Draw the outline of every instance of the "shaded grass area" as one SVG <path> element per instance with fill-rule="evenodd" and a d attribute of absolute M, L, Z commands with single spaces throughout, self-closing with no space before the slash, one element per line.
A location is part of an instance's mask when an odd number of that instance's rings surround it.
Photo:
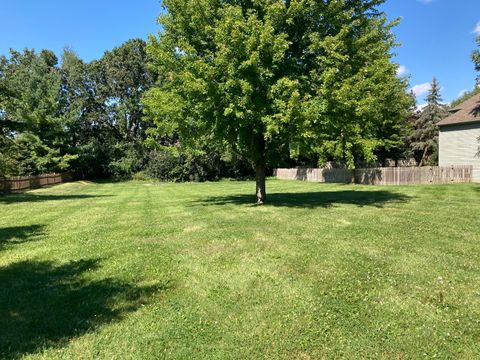
<path fill-rule="evenodd" d="M 252 207 L 254 183 L 250 182 L 227 182 L 195 184 L 163 184 L 143 182 L 107 183 L 72 183 L 0 198 L 0 358 L 71 358 L 112 359 L 202 358 L 207 359 L 264 358 L 295 359 L 336 358 L 478 358 L 480 354 L 480 186 L 473 184 L 445 186 L 383 187 L 322 184 L 269 180 L 268 205 Z"/>
<path fill-rule="evenodd" d="M 33 224 L 33 225 L 23 226 L 15 226 L 0 228 L 0 250 L 4 247 L 14 244 L 17 244 L 28 241 L 32 241 L 36 238 L 42 234 L 43 225 Z"/>
<path fill-rule="evenodd" d="M 47 261 L 26 260 L 11 264 L 0 269 L 0 348 L 5 357 L 15 357 L 25 353 L 30 353 L 52 346 L 63 346 L 67 339 L 81 335 L 87 331 L 93 331 L 98 326 L 120 319 L 128 312 L 135 311 L 152 292 L 160 289 L 153 287 L 140 287 L 113 279 L 86 280 L 82 278 L 82 273 L 93 270 L 98 266 L 98 262 L 94 260 L 73 261 L 65 264 L 57 264 Z"/>
<path fill-rule="evenodd" d="M 24 193 L 20 193 L 3 195 L 0 195 L 0 204 L 8 204 L 24 202 L 31 203 L 42 201 L 51 201 L 68 200 L 72 200 L 89 199 L 93 197 L 100 197 L 103 195 L 83 195 L 79 194 L 61 195 L 53 195 L 45 194 L 39 195 L 32 193 Z"/>
<path fill-rule="evenodd" d="M 268 206 L 295 207 L 303 208 L 330 207 L 336 204 L 345 204 L 356 205 L 361 207 L 368 206 L 383 207 L 386 203 L 397 202 L 404 202 L 408 200 L 409 196 L 404 194 L 378 190 L 373 191 L 335 190 L 337 191 L 315 192 L 304 192 L 288 193 L 290 192 L 268 194 Z M 243 194 L 239 195 L 212 196 L 199 200 L 206 205 L 212 204 L 217 205 L 238 204 L 255 206 L 255 197 L 250 194 Z"/>

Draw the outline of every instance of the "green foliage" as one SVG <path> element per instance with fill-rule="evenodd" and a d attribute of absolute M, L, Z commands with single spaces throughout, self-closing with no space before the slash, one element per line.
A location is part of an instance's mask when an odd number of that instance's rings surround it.
<path fill-rule="evenodd" d="M 328 2 L 274 1 L 234 2 L 202 0 L 194 3 L 184 0 L 168 0 L 163 3 L 167 11 L 159 19 L 162 30 L 158 38 L 150 37 L 148 47 L 152 69 L 158 73 L 158 83 L 145 97 L 144 102 L 148 115 L 155 120 L 159 134 L 167 135 L 179 134 L 183 144 L 199 148 L 207 141 L 228 144 L 234 151 L 255 164 L 275 164 L 289 157 L 295 158 L 318 155 L 324 158 L 345 161 L 350 168 L 362 161 L 375 162 L 379 150 L 402 145 L 405 121 L 411 101 L 406 92 L 407 81 L 396 76 L 397 65 L 391 63 L 391 49 L 395 45 L 391 29 L 396 23 L 388 24 L 384 15 L 376 7 L 384 1 L 336 1 Z"/>
<path fill-rule="evenodd" d="M 98 81 L 96 90 L 101 102 L 105 107 L 105 111 L 108 116 L 107 122 L 117 131 L 119 137 L 130 142 L 143 142 L 145 129 L 150 123 L 143 118 L 143 108 L 140 102 L 140 99 L 145 91 L 148 90 L 155 80 L 151 72 L 147 70 L 146 45 L 144 41 L 140 39 L 134 39 L 126 42 L 121 46 L 110 51 L 105 52 L 104 56 L 97 62 L 92 62 L 91 67 L 97 70 L 102 81 Z"/>
<path fill-rule="evenodd" d="M 4 133 L 0 133 L 0 176 L 7 176 L 15 173 L 17 166 L 15 159 L 16 155 L 16 149 L 15 144 L 11 138 Z"/>
<path fill-rule="evenodd" d="M 152 73 L 147 70 L 145 44 L 144 40 L 132 39 L 115 49 L 106 52 L 100 60 L 85 64 L 73 51 L 65 49 L 60 66 L 54 53 L 45 50 L 38 54 L 31 50 L 20 52 L 12 51 L 9 58 L 0 57 L 0 149 L 2 153 L 0 160 L 0 169 L 3 174 L 24 175 L 64 170 L 68 168 L 81 175 L 92 177 L 128 177 L 140 169 L 144 162 L 146 130 L 151 125 L 144 117 L 140 98 L 153 82 Z"/>
<path fill-rule="evenodd" d="M 65 116 L 69 121 L 72 138 L 76 144 L 75 151 L 79 159 L 72 166 L 85 176 L 110 176 L 123 178 L 129 177 L 141 168 L 143 163 L 145 132 L 149 125 L 143 116 L 143 109 L 139 99 L 154 80 L 146 67 L 145 41 L 138 39 L 134 39 L 126 42 L 119 47 L 105 53 L 101 59 L 88 64 L 83 63 L 71 50 L 64 53 L 61 70 L 62 76 L 62 91 Z"/>
<path fill-rule="evenodd" d="M 108 173 L 115 178 L 131 178 L 133 174 L 139 171 L 143 168 L 144 156 L 144 150 L 141 146 L 137 146 L 133 143 L 120 142 L 111 146 L 111 153 L 109 157 L 108 169 Z"/>
<path fill-rule="evenodd" d="M 178 144 L 173 146 L 160 146 L 150 152 L 146 159 L 145 173 L 151 178 L 167 181 L 194 181 L 217 180 L 226 177 L 233 177 L 238 178 L 247 177 L 252 175 L 251 167 L 242 160 L 227 154 L 222 154 L 217 148 L 206 148 L 201 151 L 188 148 L 182 148 Z"/>
<path fill-rule="evenodd" d="M 73 51 L 66 49 L 59 67 L 53 54 L 45 51 L 38 55 L 31 51 L 23 53 L 12 52 L 11 58 L 0 58 L 0 72 L 1 108 L 0 115 L 0 174 L 24 175 L 65 170 L 69 169 L 83 177 L 104 177 L 129 178 L 143 169 L 160 179 L 178 181 L 217 179 L 222 176 L 232 176 L 246 174 L 241 163 L 230 156 L 231 160 L 225 161 L 228 153 L 207 145 L 202 150 L 178 149 L 173 138 L 160 138 L 155 134 L 151 134 L 150 143 L 145 143 L 148 130 L 153 125 L 144 114 L 140 99 L 145 91 L 149 89 L 155 78 L 146 66 L 145 41 L 134 39 L 111 51 L 107 51 L 101 59 L 90 63 L 83 62 Z M 35 76 L 28 92 L 19 85 L 26 81 L 26 74 L 35 70 Z M 164 143 L 159 155 L 155 151 L 150 154 L 151 145 L 155 146 Z M 47 89 L 52 96 L 41 97 Z M 16 116 L 17 112 L 30 115 L 25 117 Z M 36 102 L 32 101 L 28 96 L 33 96 Z"/>
<path fill-rule="evenodd" d="M 427 103 L 426 107 L 422 110 L 421 114 L 414 124 L 414 131 L 410 139 L 412 149 L 415 153 L 416 159 L 420 166 L 425 164 L 438 165 L 438 128 L 437 123 L 448 115 L 447 107 L 442 104 L 441 91 L 440 85 L 435 77 L 431 84 L 431 88 L 426 99 Z"/>
<path fill-rule="evenodd" d="M 36 135 L 29 132 L 23 132 L 15 140 L 15 145 L 17 148 L 16 161 L 18 165 L 18 172 L 21 174 L 38 174 L 56 172 L 64 172 L 69 168 L 69 164 L 72 160 L 76 159 L 76 155 L 70 155 L 66 154 L 62 155 L 59 148 L 49 147 Z"/>
<path fill-rule="evenodd" d="M 149 177 L 166 181 L 180 181 L 188 179 L 188 172 L 185 171 L 184 164 L 181 157 L 171 151 L 169 147 L 162 150 L 155 150 L 150 153 L 148 164 L 145 171 Z"/>
<path fill-rule="evenodd" d="M 1 57 L 1 81 L 2 95 L 0 99 L 0 110 L 2 114 L 3 143 L 11 147 L 6 151 L 11 155 L 9 172 L 21 174 L 35 174 L 43 172 L 52 172 L 67 168 L 69 163 L 76 157 L 66 153 L 67 139 L 66 125 L 60 113 L 59 102 L 60 77 L 57 68 L 57 57 L 51 51 L 43 50 L 38 54 L 33 51 L 27 50 L 20 52 L 11 50 L 10 57 Z M 13 136 L 19 132 L 22 136 Z M 13 141 L 6 141 L 5 136 Z"/>

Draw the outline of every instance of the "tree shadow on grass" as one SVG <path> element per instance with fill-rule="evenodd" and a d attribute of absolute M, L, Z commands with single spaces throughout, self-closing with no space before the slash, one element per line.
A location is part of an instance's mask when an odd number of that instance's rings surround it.
<path fill-rule="evenodd" d="M 16 193 L 14 194 L 0 195 L 0 204 L 10 204 L 26 202 L 56 201 L 63 200 L 78 200 L 96 198 L 110 197 L 112 195 L 88 195 L 82 194 L 74 195 L 64 195 L 42 194 Z"/>
<path fill-rule="evenodd" d="M 49 261 L 22 261 L 0 268 L 0 358 L 17 358 L 50 347 L 64 346 L 69 339 L 79 336 L 104 324 L 119 320 L 128 313 L 134 311 L 148 300 L 152 293 L 167 289 L 166 285 L 142 287 L 113 279 L 92 280 L 84 277 L 83 274 L 98 267 L 98 260 L 83 260 L 60 265 Z"/>
<path fill-rule="evenodd" d="M 383 207 L 386 203 L 401 203 L 409 201 L 410 197 L 401 193 L 382 190 L 373 191 L 367 190 L 344 190 L 340 191 L 329 191 L 289 193 L 271 193 L 267 194 L 267 198 L 266 205 L 273 206 L 303 208 L 330 207 L 336 204 L 346 204 L 355 205 L 360 207 L 367 206 Z M 202 205 L 219 205 L 236 204 L 240 205 L 245 204 L 254 206 L 255 197 L 250 194 L 237 194 L 239 195 L 220 196 L 204 198 L 197 202 Z"/>
<path fill-rule="evenodd" d="M 13 244 L 18 244 L 34 240 L 39 236 L 43 235 L 43 230 L 44 226 L 35 224 L 34 225 L 22 226 L 16 226 L 10 227 L 0 228 L 0 250 L 6 246 Z"/>

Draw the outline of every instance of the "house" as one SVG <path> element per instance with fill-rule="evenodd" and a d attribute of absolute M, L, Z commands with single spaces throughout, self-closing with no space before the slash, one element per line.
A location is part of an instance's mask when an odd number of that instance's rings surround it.
<path fill-rule="evenodd" d="M 473 165 L 473 181 L 480 182 L 480 158 L 479 154 L 480 122 L 480 94 L 478 94 L 450 110 L 450 115 L 438 123 L 439 129 L 439 166 L 462 165 Z"/>

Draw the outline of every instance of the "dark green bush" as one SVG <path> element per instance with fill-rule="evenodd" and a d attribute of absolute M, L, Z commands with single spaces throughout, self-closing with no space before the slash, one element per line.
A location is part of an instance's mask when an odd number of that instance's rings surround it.
<path fill-rule="evenodd" d="M 212 150 L 199 152 L 195 152 L 186 150 L 180 150 L 175 147 L 164 147 L 150 152 L 146 159 L 145 174 L 149 177 L 165 181 L 172 181 L 176 182 L 187 181 L 209 181 L 216 180 L 227 177 L 235 177 L 235 178 L 252 176 L 252 168 L 245 162 L 237 158 L 223 156 L 219 151 Z"/>

